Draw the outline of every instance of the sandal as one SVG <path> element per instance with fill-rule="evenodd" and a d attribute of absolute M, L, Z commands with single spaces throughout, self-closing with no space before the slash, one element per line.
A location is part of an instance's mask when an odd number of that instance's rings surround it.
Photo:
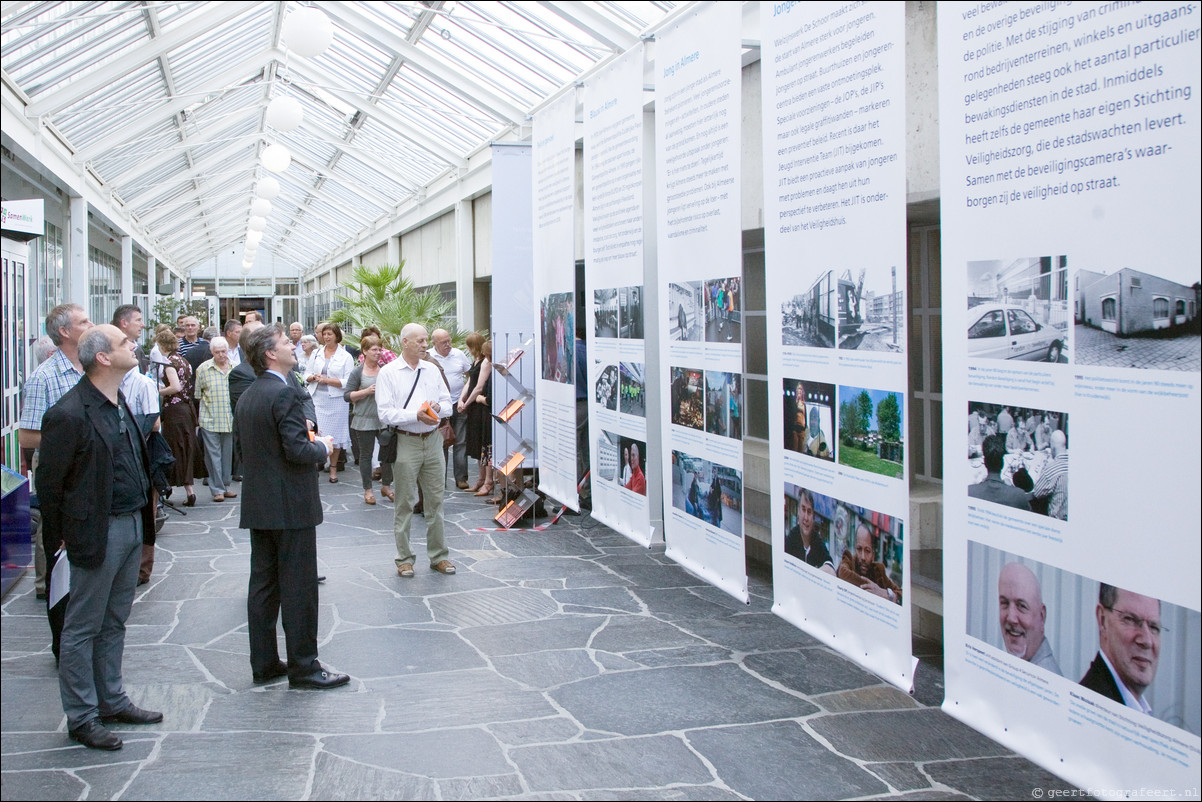
<path fill-rule="evenodd" d="M 372 490 L 369 489 L 364 492 L 364 502 L 368 505 L 375 505 L 376 503 Z"/>
<path fill-rule="evenodd" d="M 336 483 L 339 481 L 338 480 L 337 476 L 330 476 L 329 478 L 329 482 L 332 483 Z"/>

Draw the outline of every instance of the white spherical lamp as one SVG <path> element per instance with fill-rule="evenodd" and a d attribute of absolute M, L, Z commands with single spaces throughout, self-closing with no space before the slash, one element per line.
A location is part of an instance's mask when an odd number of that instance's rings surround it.
<path fill-rule="evenodd" d="M 263 231 L 248 230 L 246 237 L 246 243 L 248 247 L 257 247 L 264 235 Z"/>
<path fill-rule="evenodd" d="M 257 198 L 252 202 L 251 209 L 251 214 L 254 216 L 266 217 L 271 212 L 272 206 L 271 202 L 264 198 Z"/>
<path fill-rule="evenodd" d="M 302 7 L 291 12 L 285 19 L 283 29 L 283 39 L 288 49 L 300 56 L 310 58 L 317 56 L 326 50 L 333 41 L 333 25 L 325 14 L 316 8 L 310 7 Z"/>
<path fill-rule="evenodd" d="M 256 196 L 269 201 L 275 199 L 279 194 L 281 189 L 279 181 L 275 178 L 271 176 L 265 176 L 259 182 L 256 188 Z"/>
<path fill-rule="evenodd" d="M 284 146 L 277 143 L 266 146 L 263 151 L 261 156 L 261 160 L 265 168 L 270 172 L 279 173 L 287 170 L 291 162 L 291 155 L 288 149 Z"/>
<path fill-rule="evenodd" d="M 284 132 L 290 132 L 299 127 L 303 119 L 303 109 L 299 101 L 290 96 L 279 96 L 269 102 L 266 112 L 267 123 L 277 130 Z"/>
<path fill-rule="evenodd" d="M 258 216 L 252 216 L 248 222 L 248 229 L 251 231 L 256 231 L 261 232 L 265 230 L 266 224 L 266 219 Z"/>

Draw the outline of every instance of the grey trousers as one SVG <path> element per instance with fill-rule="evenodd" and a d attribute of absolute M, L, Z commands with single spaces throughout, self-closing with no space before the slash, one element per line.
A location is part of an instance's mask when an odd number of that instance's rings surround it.
<path fill-rule="evenodd" d="M 215 432 L 200 428 L 199 432 L 203 441 L 206 467 L 209 475 L 209 489 L 215 495 L 224 493 L 231 483 L 233 446 L 233 432 Z"/>
<path fill-rule="evenodd" d="M 69 728 L 74 729 L 101 715 L 115 714 L 129 707 L 131 702 L 123 690 L 122 663 L 125 638 L 125 623 L 131 611 L 142 553 L 142 524 L 140 511 L 110 518 L 105 557 L 99 568 L 89 569 L 71 565 L 70 595 L 62 632 L 59 663 L 60 693 Z"/>

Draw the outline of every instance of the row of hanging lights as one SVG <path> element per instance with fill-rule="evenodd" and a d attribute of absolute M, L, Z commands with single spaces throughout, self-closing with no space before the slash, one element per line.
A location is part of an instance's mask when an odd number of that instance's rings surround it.
<path fill-rule="evenodd" d="M 314 7 L 300 7 L 290 12 L 283 23 L 283 42 L 289 52 L 305 58 L 312 58 L 324 52 L 333 41 L 333 26 L 326 14 Z M 267 225 L 267 218 L 272 209 L 272 201 L 279 195 L 281 188 L 280 181 L 271 175 L 265 175 L 257 182 L 248 220 L 242 264 L 242 275 L 249 274 Z M 299 101 L 287 94 L 271 99 L 266 110 L 266 123 L 277 132 L 287 133 L 296 130 L 303 121 L 303 108 Z M 285 145 L 271 142 L 261 151 L 260 160 L 263 167 L 269 173 L 284 173 L 292 162 L 291 153 Z"/>

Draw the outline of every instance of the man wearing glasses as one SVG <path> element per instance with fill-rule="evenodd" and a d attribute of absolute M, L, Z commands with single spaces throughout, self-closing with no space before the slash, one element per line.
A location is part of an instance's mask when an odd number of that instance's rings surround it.
<path fill-rule="evenodd" d="M 41 457 L 36 476 L 42 507 L 44 540 L 51 554 L 63 542 L 70 565 L 70 597 L 65 615 L 60 647 L 60 691 L 70 738 L 90 748 L 113 751 L 122 748 L 122 740 L 103 724 L 149 724 L 163 721 L 162 713 L 139 709 L 124 692 L 122 678 L 125 623 L 131 611 L 142 552 L 144 534 L 154 535 L 154 520 L 147 450 L 134 416 L 119 389 L 127 373 L 138 365 L 133 342 L 117 327 L 107 324 L 94 327 L 79 339 L 78 357 L 85 376 L 46 413 L 42 422 Z"/>
<path fill-rule="evenodd" d="M 1112 700 L 1151 715 L 1153 710 L 1143 698 L 1143 694 L 1155 678 L 1161 640 L 1160 605 L 1158 600 L 1101 583 L 1096 611 L 1099 637 L 1099 651 L 1080 684 Z"/>

